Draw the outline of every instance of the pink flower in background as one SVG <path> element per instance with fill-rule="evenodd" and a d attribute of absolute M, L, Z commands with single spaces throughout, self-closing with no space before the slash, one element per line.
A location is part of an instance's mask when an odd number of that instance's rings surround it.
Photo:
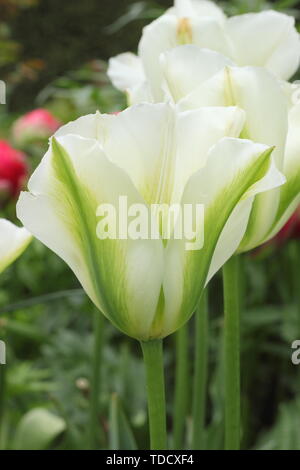
<path fill-rule="evenodd" d="M 25 154 L 15 149 L 5 140 L 0 140 L 0 191 L 1 199 L 12 197 L 17 197 L 20 191 L 27 176 L 27 169 L 26 158 Z"/>
<path fill-rule="evenodd" d="M 35 140 L 46 139 L 52 135 L 61 125 L 61 122 L 52 115 L 47 109 L 40 108 L 27 113 L 19 118 L 14 124 L 12 128 L 13 137 L 16 143 L 21 144 L 27 143 Z"/>
<path fill-rule="evenodd" d="M 252 256 L 256 257 L 256 256 L 266 252 L 268 249 L 272 251 L 277 248 L 281 247 L 290 240 L 295 239 L 300 239 L 300 206 L 299 206 L 277 235 L 271 239 L 261 246 L 251 252 Z"/>

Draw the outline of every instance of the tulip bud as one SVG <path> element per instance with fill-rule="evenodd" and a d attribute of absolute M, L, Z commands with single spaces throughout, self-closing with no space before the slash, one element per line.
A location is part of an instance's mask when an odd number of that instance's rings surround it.
<path fill-rule="evenodd" d="M 14 123 L 12 131 L 15 142 L 21 145 L 37 140 L 47 139 L 61 126 L 61 122 L 54 117 L 50 112 L 45 109 L 40 108 L 27 113 L 21 117 Z"/>
<path fill-rule="evenodd" d="M 13 148 L 8 142 L 4 140 L 0 140 L 0 184 L 1 202 L 4 196 L 11 197 L 17 197 L 22 187 L 27 175 L 27 169 L 26 158 L 25 154 Z"/>

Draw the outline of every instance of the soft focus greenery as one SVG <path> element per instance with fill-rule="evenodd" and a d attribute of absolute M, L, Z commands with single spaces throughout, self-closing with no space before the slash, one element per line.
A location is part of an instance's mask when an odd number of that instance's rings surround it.
<path fill-rule="evenodd" d="M 6 374 L 6 389 L 0 391 L 0 401 L 5 404 L 0 429 L 0 448 L 17 449 L 83 449 L 89 447 L 88 429 L 94 308 L 83 292 L 73 274 L 61 260 L 35 240 L 22 257 L 0 277 L 0 337 L 7 343 L 7 364 L 0 372 Z M 45 107 L 64 123 L 100 108 L 101 112 L 115 112 L 125 107 L 125 98 L 110 85 L 105 73 L 107 59 L 112 55 L 128 50 L 135 50 L 142 26 L 160 14 L 172 2 L 167 0 L 156 1 L 110 0 L 62 1 L 54 0 L 1 0 L 0 45 L 0 77 L 7 83 L 7 104 L 0 107 L 0 136 L 11 139 L 10 126 L 20 114 L 38 107 Z M 280 246 L 272 245 L 242 257 L 242 269 L 248 278 L 242 294 L 242 336 L 241 340 L 243 448 L 274 449 L 300 449 L 300 368 L 291 364 L 291 343 L 300 336 L 300 301 L 299 278 L 300 250 L 299 240 L 291 240 Z M 121 334 L 105 320 L 104 325 L 104 355 L 101 367 L 101 392 L 99 398 L 100 411 L 97 421 L 99 425 L 98 448 L 126 449 L 149 448 L 144 371 L 138 343 Z M 216 276 L 209 288 L 209 381 L 205 439 L 207 448 L 216 449 L 223 447 L 222 314 L 222 290 L 220 277 Z M 172 430 L 175 364 L 175 337 L 171 336 L 165 342 L 165 361 L 167 396 L 168 430 Z M 256 0 L 233 0 L 221 3 L 229 14 L 258 11 L 272 4 Z M 27 153 L 31 169 L 35 168 L 46 148 L 46 143 L 38 142 L 21 149 Z M 189 323 L 190 366 L 188 389 L 192 391 L 194 337 L 194 318 Z M 298 18 L 297 2 L 293 0 L 280 0 L 271 6 L 292 13 Z M 15 221 L 15 200 L 1 210 L 1 215 Z M 190 419 L 186 421 L 186 445 L 190 446 Z M 190 417 L 192 401 L 190 396 L 188 413 Z"/>

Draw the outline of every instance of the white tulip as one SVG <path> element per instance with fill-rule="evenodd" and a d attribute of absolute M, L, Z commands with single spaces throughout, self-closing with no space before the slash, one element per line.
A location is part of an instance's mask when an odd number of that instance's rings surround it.
<path fill-rule="evenodd" d="M 172 101 L 182 110 L 188 110 L 211 106 L 237 106 L 245 111 L 245 122 L 240 137 L 246 138 L 275 147 L 273 154 L 278 169 L 286 174 L 287 182 L 284 187 L 259 195 L 256 199 L 245 236 L 238 251 L 247 251 L 265 242 L 275 230 L 279 230 L 282 224 L 295 205 L 300 193 L 300 179 L 295 177 L 295 169 L 300 169 L 300 159 L 295 149 L 297 144 L 293 143 L 293 150 L 290 150 L 291 144 L 287 142 L 288 126 L 297 129 L 292 111 L 294 107 L 292 101 L 297 89 L 293 86 L 276 78 L 272 73 L 261 67 L 237 67 L 231 60 L 219 53 L 192 45 L 183 45 L 171 49 L 160 56 L 159 64 L 161 80 L 161 91 L 166 101 Z M 134 101 L 145 100 L 133 91 L 131 96 Z M 288 170 L 290 159 L 293 163 L 293 172 Z M 296 135 L 298 131 L 290 129 L 289 135 Z M 289 198 L 285 197 L 288 190 Z M 152 87 L 149 82 L 148 89 Z"/>
<path fill-rule="evenodd" d="M 211 2 L 200 0 L 177 0 L 174 7 L 159 18 L 144 28 L 138 51 L 138 57 L 131 54 L 122 54 L 110 60 L 108 74 L 115 86 L 122 91 L 128 91 L 130 96 L 133 91 L 144 89 L 146 81 L 151 86 L 150 92 L 155 102 L 160 101 L 164 98 L 162 91 L 162 77 L 159 65 L 159 58 L 162 53 L 179 45 L 188 44 L 194 44 L 202 48 L 210 49 L 224 54 L 240 66 L 248 65 L 265 67 L 281 79 L 288 80 L 298 69 L 300 58 L 300 42 L 294 18 L 273 10 L 235 16 L 227 19 L 218 7 Z"/>
<path fill-rule="evenodd" d="M 130 108 L 116 116 L 95 114 L 83 117 L 65 126 L 56 133 L 47 152 L 29 182 L 29 192 L 22 192 L 17 205 L 18 216 L 28 230 L 63 259 L 72 269 L 91 298 L 112 323 L 127 334 L 141 340 L 165 337 L 183 325 L 193 313 L 205 284 L 236 250 L 242 240 L 256 194 L 275 188 L 284 182 L 284 177 L 277 169 L 271 157 L 272 147 L 236 138 L 244 127 L 245 113 L 236 107 L 213 107 L 181 112 L 172 104 L 142 104 Z M 177 204 L 194 208 L 200 204 L 204 207 L 204 223 L 196 229 L 204 232 L 204 242 L 200 249 L 186 250 L 186 239 L 171 237 L 167 240 L 162 237 L 159 224 L 156 218 L 158 238 L 107 237 L 98 222 L 99 209 L 104 203 L 119 208 L 120 198 L 127 196 L 129 206 L 138 204 L 147 209 L 154 204 L 159 206 Z"/>

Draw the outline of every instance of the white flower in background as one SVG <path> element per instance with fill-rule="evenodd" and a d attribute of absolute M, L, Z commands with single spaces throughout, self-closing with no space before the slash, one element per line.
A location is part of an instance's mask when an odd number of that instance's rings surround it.
<path fill-rule="evenodd" d="M 297 150 L 297 116 L 299 112 L 299 104 L 295 107 L 293 103 L 297 89 L 297 85 L 291 85 L 276 78 L 272 73 L 261 67 L 237 67 L 231 60 L 219 53 L 192 45 L 179 46 L 161 54 L 159 64 L 161 78 L 161 91 L 166 101 L 172 101 L 182 110 L 196 109 L 203 106 L 237 106 L 245 111 L 245 123 L 240 136 L 248 139 L 275 147 L 273 154 L 278 169 L 286 175 L 287 183 L 279 189 L 257 196 L 245 236 L 239 248 L 240 251 L 247 251 L 265 242 L 282 227 L 288 216 L 297 205 L 299 201 L 300 187 L 300 140 Z M 145 101 L 147 97 L 133 90 L 131 97 L 134 102 Z M 154 101 L 153 94 L 150 99 Z"/>
<path fill-rule="evenodd" d="M 193 312 L 205 285 L 212 276 L 235 251 L 244 235 L 255 195 L 281 185 L 285 180 L 271 159 L 272 147 L 237 138 L 244 125 L 244 112 L 235 107 L 214 107 L 182 112 L 171 104 L 143 104 L 129 108 L 117 116 L 95 114 L 83 117 L 61 128 L 52 140 L 50 147 L 29 182 L 29 191 L 21 194 L 17 207 L 18 217 L 35 236 L 56 253 L 70 266 L 91 298 L 102 312 L 120 329 L 132 337 L 144 340 L 163 337 L 173 332 L 186 322 Z M 204 204 L 204 244 L 201 250 L 189 251 L 185 249 L 185 240 L 172 238 L 167 242 L 160 239 L 101 239 L 98 229 L 97 208 L 102 204 L 109 203 L 116 207 L 121 196 L 127 196 L 129 204 L 141 204 L 147 207 L 151 204 Z"/>
<path fill-rule="evenodd" d="M 138 49 L 138 57 L 131 53 L 125 53 L 110 59 L 108 74 L 115 86 L 122 91 L 138 93 L 150 93 L 156 103 L 164 98 L 161 85 L 162 77 L 159 65 L 159 59 L 161 54 L 179 45 L 192 44 L 222 53 L 240 66 L 248 65 L 265 67 L 283 80 L 287 80 L 296 72 L 299 65 L 300 53 L 300 44 L 299 35 L 295 27 L 295 21 L 293 17 L 274 11 L 266 11 L 235 16 L 227 19 L 221 10 L 213 3 L 201 0 L 177 0 L 174 7 L 156 20 L 144 28 L 142 36 Z"/>
<path fill-rule="evenodd" d="M 0 274 L 12 263 L 20 256 L 27 247 L 30 242 L 32 237 L 25 228 L 21 228 L 16 226 L 8 220 L 4 219 L 0 219 Z"/>

